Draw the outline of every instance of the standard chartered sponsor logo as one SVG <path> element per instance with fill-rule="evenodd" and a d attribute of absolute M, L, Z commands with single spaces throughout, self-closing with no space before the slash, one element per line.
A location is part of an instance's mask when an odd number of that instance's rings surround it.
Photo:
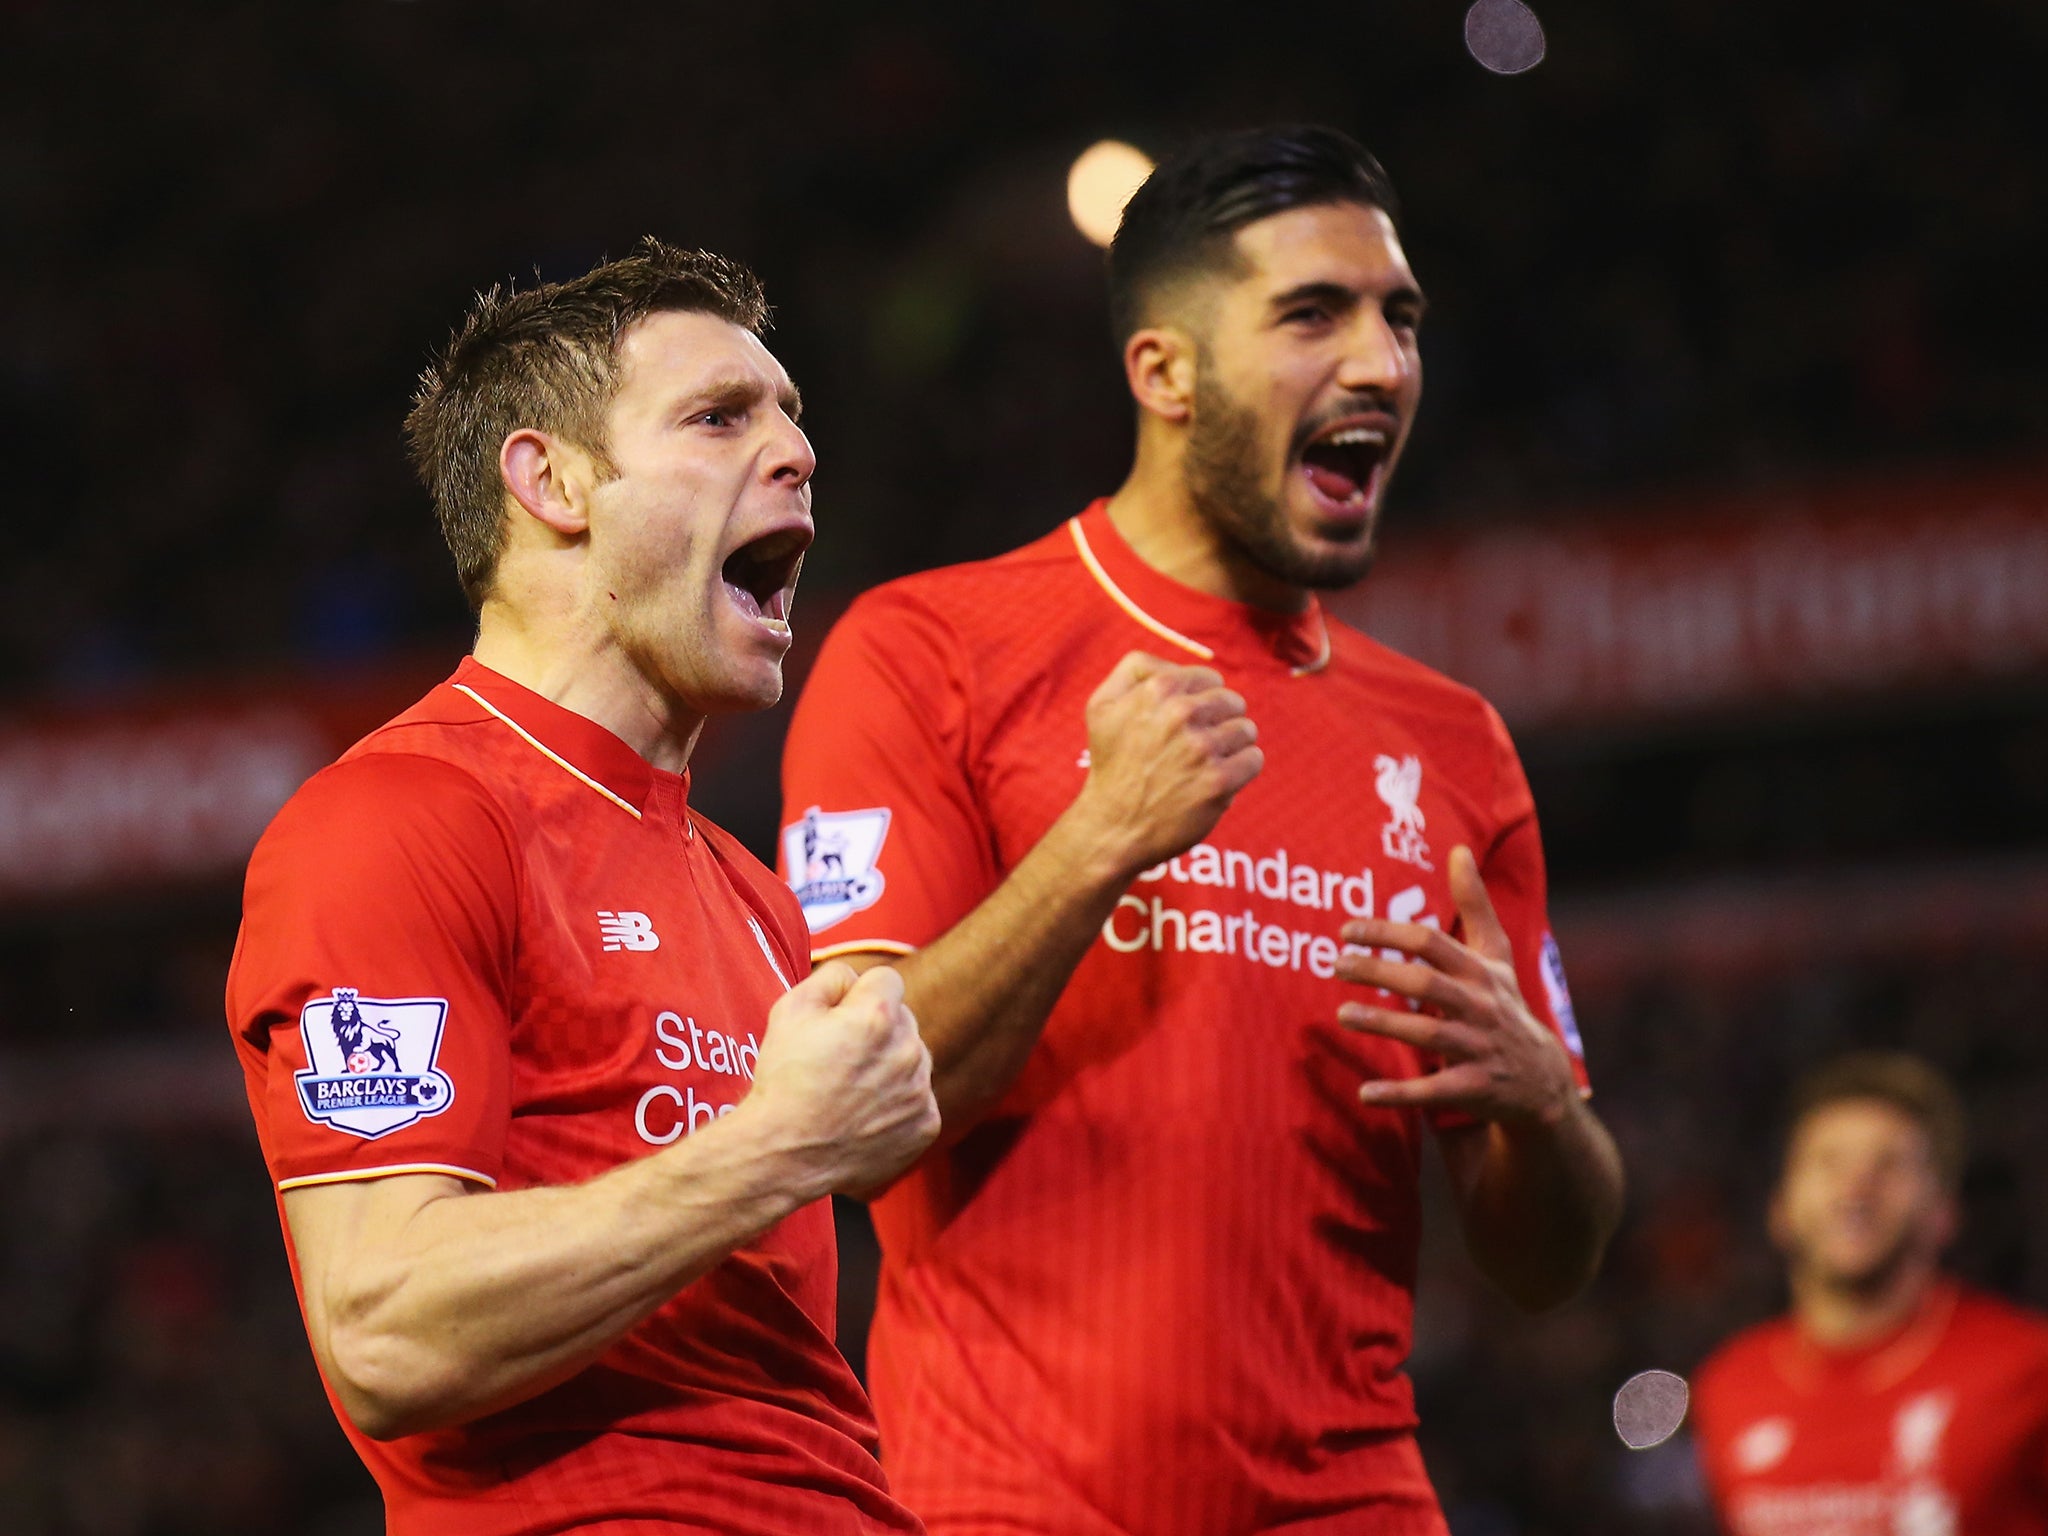
<path fill-rule="evenodd" d="M 1343 947 L 1334 935 L 1265 921 L 1248 905 L 1232 910 L 1182 903 L 1166 894 L 1135 890 L 1123 896 L 1102 927 L 1103 940 L 1114 952 L 1128 954 L 1146 950 L 1228 955 L 1276 969 L 1306 970 L 1317 978 L 1332 978 Z M 1201 842 L 1184 854 L 1144 872 L 1135 882 L 1239 891 L 1342 919 L 1377 916 L 1372 870 L 1335 871 L 1292 861 L 1284 848 L 1262 857 Z M 1422 912 L 1429 898 L 1420 884 L 1399 890 L 1388 899 L 1384 916 L 1395 921 L 1419 921 L 1437 927 L 1438 919 Z"/>
<path fill-rule="evenodd" d="M 759 1041 L 751 1031 L 743 1039 L 701 1025 L 694 1019 L 665 1009 L 654 1019 L 652 1053 L 659 1064 L 670 1070 L 712 1073 L 750 1084 L 758 1057 Z M 666 1145 L 735 1109 L 738 1100 L 697 1096 L 696 1085 L 659 1083 L 646 1090 L 635 1106 L 634 1121 L 638 1136 L 651 1145 Z"/>

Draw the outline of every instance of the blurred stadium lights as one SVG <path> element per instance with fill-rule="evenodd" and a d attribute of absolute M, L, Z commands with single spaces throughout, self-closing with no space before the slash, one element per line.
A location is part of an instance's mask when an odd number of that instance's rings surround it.
<path fill-rule="evenodd" d="M 1464 17 L 1464 37 L 1470 54 L 1482 67 L 1496 74 L 1513 75 L 1532 69 L 1545 58 L 1546 42 L 1541 22 L 1534 12 L 1519 0 L 1475 0 Z"/>
<path fill-rule="evenodd" d="M 1122 141 L 1106 140 L 1096 142 L 1078 156 L 1070 170 L 1067 184 L 1068 208 L 1076 228 L 1094 244 L 1107 249 L 1114 237 L 1126 202 L 1150 174 L 1154 162 L 1142 151 Z"/>

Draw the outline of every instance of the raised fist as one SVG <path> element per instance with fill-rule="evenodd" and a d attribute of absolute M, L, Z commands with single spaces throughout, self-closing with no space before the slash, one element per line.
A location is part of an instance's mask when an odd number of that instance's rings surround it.
<path fill-rule="evenodd" d="M 1133 874 L 1187 850 L 1213 828 L 1235 796 L 1264 766 L 1255 724 L 1246 716 L 1244 697 L 1226 687 L 1220 674 L 1207 667 L 1177 665 L 1135 650 L 1124 656 L 1087 702 L 1090 773 L 1076 805 L 1087 809 Z"/>
<path fill-rule="evenodd" d="M 902 977 L 887 965 L 860 972 L 841 962 L 828 962 L 782 996 L 770 1010 L 748 1102 L 776 1118 L 778 1144 L 797 1158 L 817 1192 L 867 1193 L 884 1185 L 915 1160 L 937 1136 L 941 1121 L 931 1086 L 931 1059 L 903 997 Z"/>

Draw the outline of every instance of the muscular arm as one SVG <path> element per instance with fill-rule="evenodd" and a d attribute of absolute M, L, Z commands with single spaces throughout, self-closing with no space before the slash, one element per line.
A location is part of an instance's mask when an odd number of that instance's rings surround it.
<path fill-rule="evenodd" d="M 762 1046 L 753 1087 L 737 1109 L 672 1146 L 580 1185 L 495 1193 L 438 1174 L 300 1187 L 284 1193 L 285 1218 L 299 1261 L 309 1333 L 324 1370 L 353 1423 L 379 1440 L 454 1425 L 530 1397 L 576 1373 L 683 1287 L 800 1206 L 834 1189 L 862 1187 L 890 1176 L 919 1153 L 938 1129 L 926 1055 L 890 972 L 855 980 L 846 967 L 826 967 L 778 1002 Z"/>
<path fill-rule="evenodd" d="M 1122 660 L 1088 702 L 1091 771 L 1080 793 L 1042 838 L 983 902 L 940 938 L 905 958 L 868 951 L 840 957 L 859 967 L 888 961 L 904 975 L 906 997 L 933 1057 L 933 1084 L 948 1139 L 965 1133 L 1007 1089 L 1022 1069 L 1055 1002 L 1115 904 L 1137 873 L 1184 850 L 1205 834 L 1264 763 L 1242 701 L 1208 668 L 1178 667 L 1136 651 Z"/>
<path fill-rule="evenodd" d="M 1481 1270 L 1521 1305 L 1535 1311 L 1562 1303 L 1590 1282 L 1620 1217 L 1624 1177 L 1616 1145 L 1582 1097 L 1563 1045 L 1528 1009 L 1517 982 L 1511 945 L 1493 909 L 1470 849 L 1454 849 L 1448 872 L 1466 943 L 1423 925 L 1369 919 L 1345 926 L 1347 943 L 1399 951 L 1407 960 L 1376 953 L 1346 953 L 1337 964 L 1341 977 L 1410 999 L 1422 1012 L 1345 1002 L 1338 1017 L 1348 1027 L 1407 1042 L 1444 1060 L 1444 1068 L 1424 1077 L 1367 1082 L 1359 1092 L 1367 1105 L 1456 1108 L 1480 1123 L 1447 1131 L 1440 1139 L 1469 1249 Z"/>

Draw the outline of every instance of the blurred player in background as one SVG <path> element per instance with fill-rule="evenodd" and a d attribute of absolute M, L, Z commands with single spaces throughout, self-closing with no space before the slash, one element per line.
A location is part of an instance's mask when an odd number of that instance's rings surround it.
<path fill-rule="evenodd" d="M 1695 1426 L 1716 1511 L 1732 1536 L 2048 1536 L 2048 1319 L 1964 1287 L 1940 1271 L 1941 1256 L 1956 1233 L 1965 1126 L 1956 1092 L 1931 1067 L 1908 1055 L 1860 1052 L 1824 1066 L 1798 1087 L 1770 1224 L 1772 1237 L 1787 1259 L 1792 1312 L 1735 1337 L 1701 1367 L 1694 1394 Z"/>
<path fill-rule="evenodd" d="M 758 338 L 767 312 L 753 275 L 721 258 L 643 242 L 632 255 L 564 284 L 484 295 L 423 387 L 407 427 L 479 625 L 476 649 L 447 682 L 307 783 L 268 830 L 251 862 L 227 1005 L 317 1359 L 343 1425 L 383 1489 L 393 1536 L 522 1536 L 583 1530 L 669 1532 L 915 1531 L 917 1522 L 885 1491 L 867 1399 L 834 1346 L 835 1250 L 827 1193 L 871 1186 L 902 1168 L 937 1134 L 928 1060 L 893 974 L 825 967 L 790 989 L 808 958 L 798 906 L 772 874 L 688 806 L 687 760 L 707 717 L 777 701 L 796 571 L 811 536 L 811 457 L 790 380 Z"/>
<path fill-rule="evenodd" d="M 899 580 L 863 597 L 829 638 L 794 718 L 785 763 L 784 863 L 813 930 L 814 960 L 897 961 L 933 1058 L 948 1143 L 874 1205 L 884 1264 L 868 1360 L 892 1483 L 935 1532 L 1187 1536 L 1329 1531 L 1440 1536 L 1445 1527 L 1414 1441 L 1407 1355 L 1418 1240 L 1420 1128 L 1436 1129 L 1479 1264 L 1528 1305 L 1560 1302 L 1593 1273 L 1618 1211 L 1621 1171 L 1610 1140 L 1587 1107 L 1563 975 L 1546 929 L 1543 861 L 1530 793 L 1498 716 L 1475 694 L 1326 619 L 1314 594 L 1365 575 L 1384 493 L 1419 402 L 1421 298 L 1395 231 L 1392 194 L 1376 162 L 1340 133 L 1306 127 L 1209 137 L 1160 167 L 1128 206 L 1110 258 L 1111 310 L 1139 420 L 1135 467 L 1120 492 L 1010 556 Z"/>

